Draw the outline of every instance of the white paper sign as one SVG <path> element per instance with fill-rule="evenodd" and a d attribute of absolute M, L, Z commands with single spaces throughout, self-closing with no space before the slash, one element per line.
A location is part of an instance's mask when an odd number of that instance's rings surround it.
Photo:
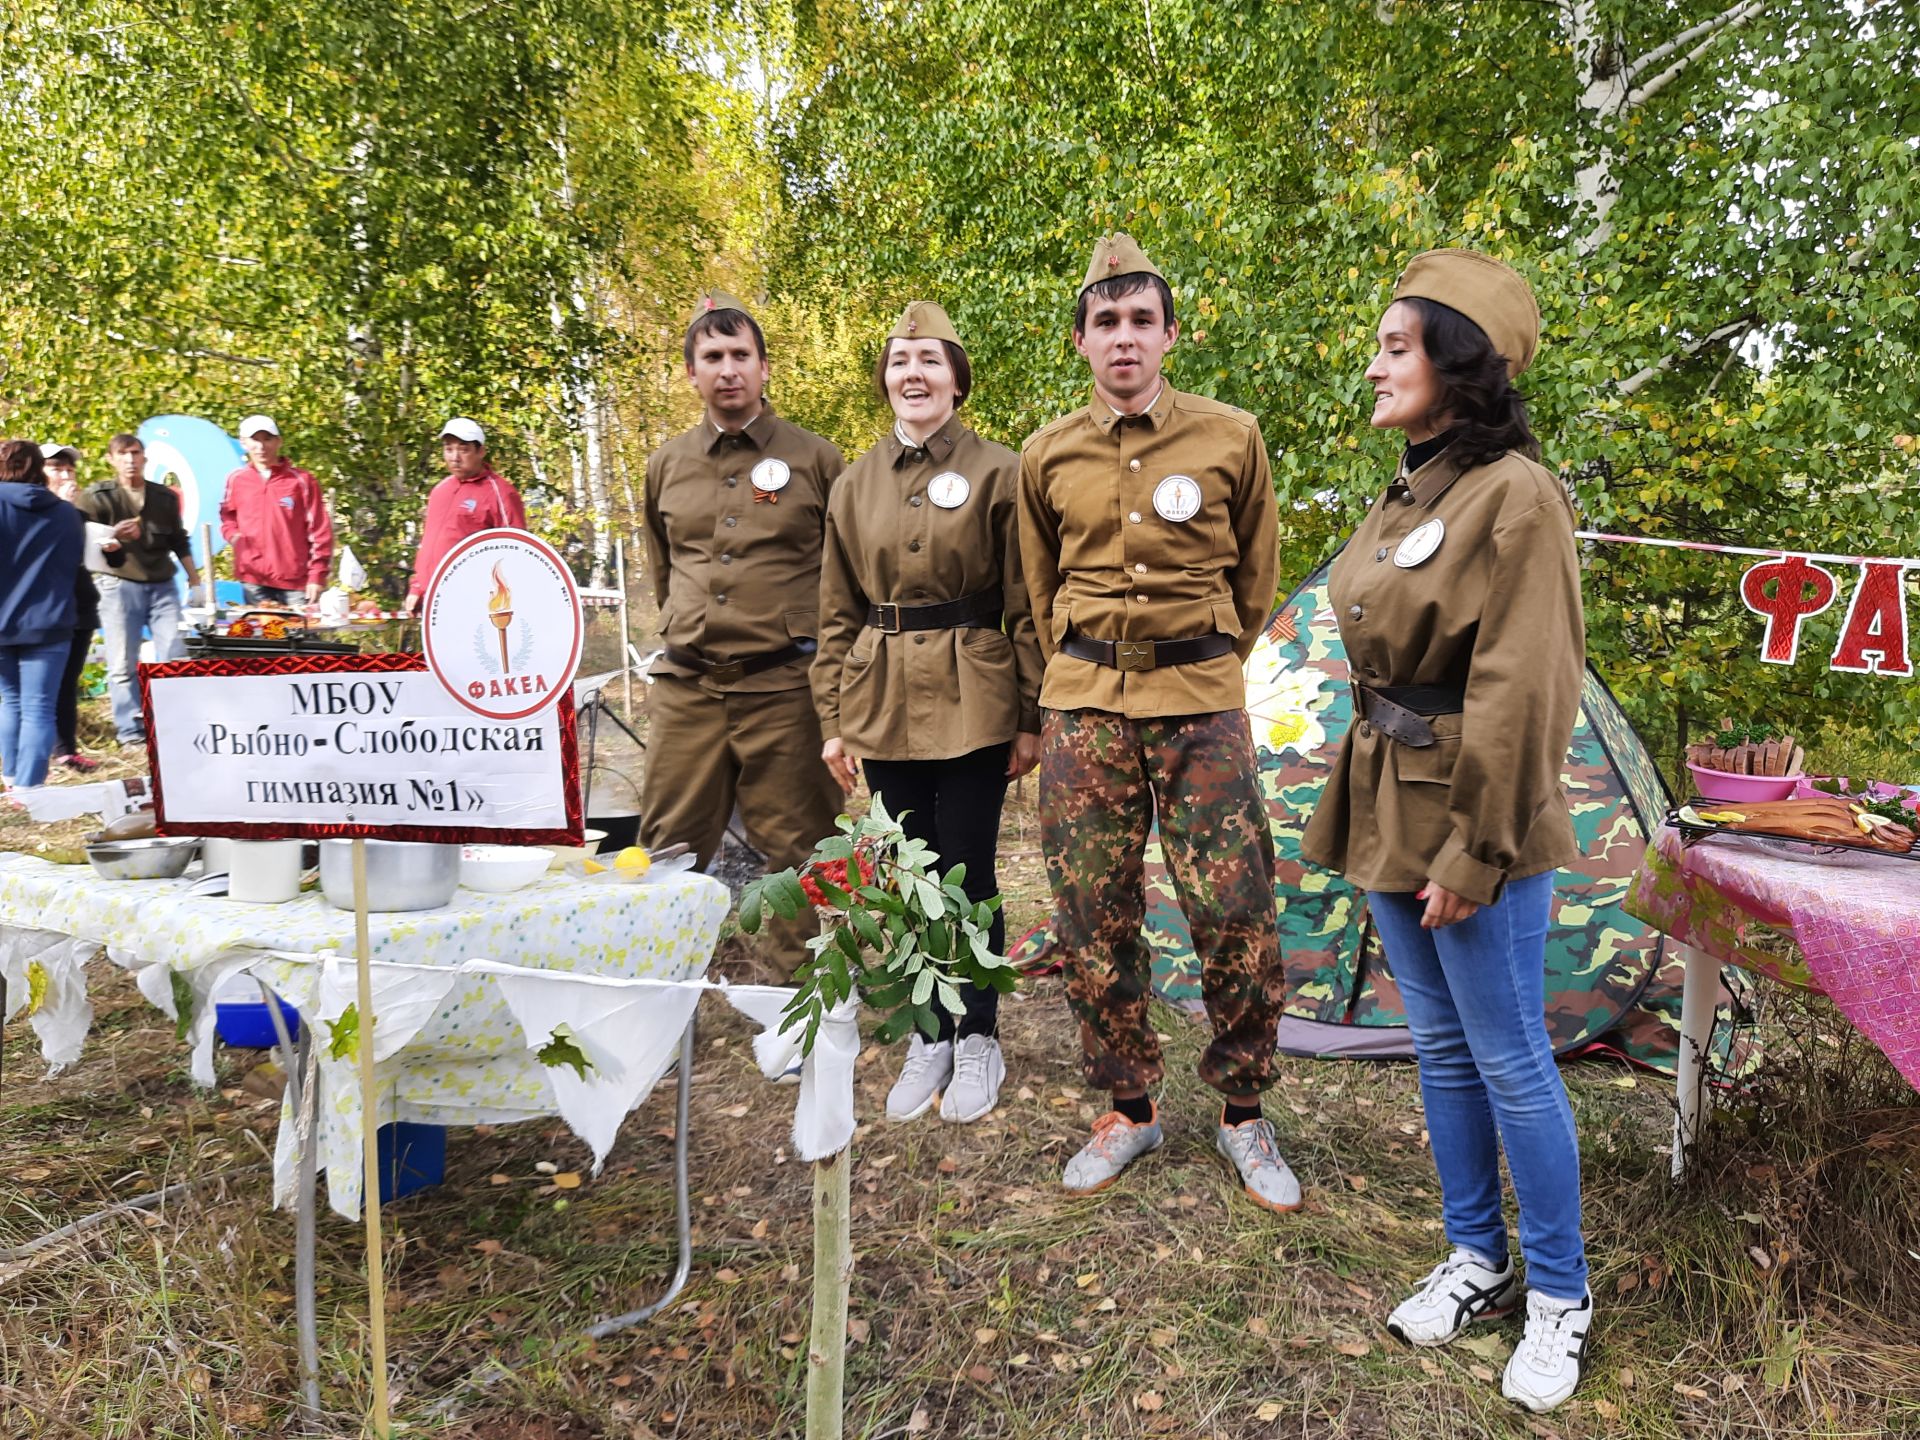
<path fill-rule="evenodd" d="M 202 668 L 198 661 L 148 669 L 148 707 L 161 822 L 167 833 L 194 833 L 203 826 L 253 825 L 286 836 L 337 826 L 363 827 L 401 839 L 487 839 L 513 832 L 526 843 L 563 842 L 569 829 L 565 727 L 572 727 L 571 705 L 547 706 L 532 716 L 496 721 L 464 708 L 429 671 L 340 668 L 281 675 L 166 674 Z"/>

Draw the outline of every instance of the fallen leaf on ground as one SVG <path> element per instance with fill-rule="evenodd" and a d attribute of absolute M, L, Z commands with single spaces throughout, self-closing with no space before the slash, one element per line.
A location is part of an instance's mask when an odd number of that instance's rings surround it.
<path fill-rule="evenodd" d="M 1363 1175 L 1348 1175 L 1346 1179 L 1350 1188 L 1356 1192 L 1364 1192 L 1368 1187 L 1368 1179 Z"/>
<path fill-rule="evenodd" d="M 863 1318 L 849 1317 L 847 1324 L 847 1335 L 852 1343 L 864 1343 L 870 1338 L 870 1322 Z"/>
<path fill-rule="evenodd" d="M 1010 1358 L 1008 1365 L 1015 1367 L 1022 1367 L 1030 1363 L 1032 1356 L 1026 1352 L 1022 1352 Z"/>
<path fill-rule="evenodd" d="M 1437 1378 L 1443 1376 L 1445 1370 L 1438 1363 L 1427 1357 L 1422 1356 L 1418 1358 L 1419 1367 L 1428 1377 Z"/>
<path fill-rule="evenodd" d="M 929 1412 L 922 1406 L 916 1406 L 907 1423 L 905 1429 L 907 1434 L 923 1434 L 931 1428 L 931 1421 Z"/>
<path fill-rule="evenodd" d="M 1612 1420 L 1618 1417 L 1620 1413 L 1620 1407 L 1613 1403 L 1602 1398 L 1594 1398 L 1591 1402 L 1596 1412 L 1604 1419 Z"/>
<path fill-rule="evenodd" d="M 1262 1422 L 1271 1422 L 1277 1419 L 1284 1413 L 1285 1409 L 1283 1402 L 1277 1401 L 1265 1401 L 1255 1409 L 1255 1420 Z"/>
<path fill-rule="evenodd" d="M 552 1184 L 559 1189 L 565 1190 L 579 1188 L 582 1183 L 582 1177 L 576 1172 L 562 1172 L 555 1174 L 552 1178 Z"/>
<path fill-rule="evenodd" d="M 1372 1346 L 1368 1341 L 1355 1339 L 1340 1342 L 1336 1344 L 1335 1349 L 1340 1354 L 1356 1358 L 1365 1357 L 1371 1353 Z"/>
<path fill-rule="evenodd" d="M 993 1375 L 992 1370 L 984 1364 L 976 1364 L 967 1371 L 968 1377 L 977 1383 L 984 1384 L 992 1383 Z"/>
<path fill-rule="evenodd" d="M 33 1182 L 49 1179 L 52 1172 L 48 1169 L 41 1167 L 33 1167 L 18 1172 L 17 1177 L 20 1181 Z"/>
<path fill-rule="evenodd" d="M 1270 1325 L 1264 1317 L 1256 1316 L 1248 1320 L 1246 1328 L 1250 1334 L 1264 1337 L 1270 1333 Z"/>
<path fill-rule="evenodd" d="M 1469 1374 L 1483 1383 L 1491 1384 L 1496 1380 L 1496 1374 L 1492 1369 L 1476 1363 L 1468 1366 Z"/>
<path fill-rule="evenodd" d="M 1099 1279 L 1097 1272 L 1088 1272 L 1076 1276 L 1075 1283 L 1078 1288 L 1085 1290 L 1097 1284 Z"/>
<path fill-rule="evenodd" d="M 495 1173 L 489 1176 L 489 1183 L 494 1186 L 506 1185 L 512 1183 L 513 1177 L 505 1174 Z"/>
<path fill-rule="evenodd" d="M 974 1330 L 974 1338 L 977 1343 L 983 1345 L 989 1344 L 998 1338 L 998 1330 L 983 1327 Z"/>
<path fill-rule="evenodd" d="M 714 1277 L 723 1284 L 732 1285 L 739 1283 L 741 1278 L 737 1272 L 730 1267 L 719 1269 Z"/>
<path fill-rule="evenodd" d="M 719 1112 L 723 1117 L 735 1119 L 744 1118 L 749 1112 L 749 1105 L 743 1103 L 728 1107 L 724 1107 Z"/>
<path fill-rule="evenodd" d="M 939 1173 L 949 1175 L 956 1173 L 959 1166 L 952 1156 L 944 1156 L 938 1163 L 936 1168 Z"/>
<path fill-rule="evenodd" d="M 1683 1398 L 1694 1400 L 1706 1400 L 1711 1398 L 1710 1392 L 1699 1387 L 1676 1382 L 1673 1387 L 1676 1394 Z"/>
<path fill-rule="evenodd" d="M 1152 1345 L 1162 1348 L 1173 1346 L 1177 1337 L 1175 1331 L 1170 1329 L 1153 1329 L 1149 1335 L 1149 1340 Z"/>
<path fill-rule="evenodd" d="M 769 1228 L 769 1222 L 763 1217 L 750 1229 L 750 1237 L 757 1240 L 766 1238 Z"/>
<path fill-rule="evenodd" d="M 1149 1390 L 1137 1393 L 1134 1398 L 1134 1404 L 1139 1410 L 1149 1413 L 1156 1412 L 1161 1409 L 1164 1404 L 1164 1398 L 1157 1392 Z"/>
<path fill-rule="evenodd" d="M 484 1239 L 475 1243 L 473 1249 L 487 1255 L 497 1255 L 503 1252 L 504 1248 L 503 1243 L 495 1239 Z"/>

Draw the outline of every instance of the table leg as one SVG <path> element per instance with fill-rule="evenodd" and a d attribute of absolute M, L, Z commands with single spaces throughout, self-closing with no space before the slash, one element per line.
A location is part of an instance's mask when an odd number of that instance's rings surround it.
<path fill-rule="evenodd" d="M 646 1321 L 670 1304 L 687 1282 L 691 1265 L 690 1216 L 690 1194 L 688 1164 L 690 1089 L 694 1056 L 695 1020 L 690 1015 L 681 1039 L 677 1070 L 674 1176 L 678 1254 L 675 1273 L 665 1293 L 652 1304 L 591 1326 L 586 1333 L 590 1338 L 599 1339 Z"/>
<path fill-rule="evenodd" d="M 302 1136 L 296 1184 L 296 1248 L 295 1257 L 296 1317 L 303 1404 L 309 1425 L 318 1426 L 321 1408 L 318 1374 L 317 1312 L 316 1295 L 317 1173 L 318 1123 L 320 1090 L 317 1064 L 310 1075 L 304 1069 L 313 1043 L 310 1025 L 303 1028 L 298 1050 L 302 1072 L 301 1107 L 295 1111 L 295 1123 Z"/>
<path fill-rule="evenodd" d="M 1717 999 L 1720 964 L 1709 955 L 1694 947 L 1680 944 L 1685 962 L 1681 1016 L 1681 1033 L 1677 1059 L 1676 1111 L 1670 1176 L 1677 1182 L 1685 1171 L 1689 1150 L 1698 1137 L 1708 1068 L 1706 1062 L 1711 1042 Z"/>

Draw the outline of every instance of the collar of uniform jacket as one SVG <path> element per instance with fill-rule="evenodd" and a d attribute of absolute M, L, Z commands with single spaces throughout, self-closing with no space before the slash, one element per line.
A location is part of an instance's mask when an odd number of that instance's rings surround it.
<path fill-rule="evenodd" d="M 1463 472 L 1464 467 L 1459 463 L 1454 447 L 1450 447 L 1410 474 L 1402 470 L 1390 488 L 1407 491 L 1415 503 L 1429 509 L 1455 482 Z"/>
<path fill-rule="evenodd" d="M 765 450 L 774 416 L 771 406 L 763 402 L 761 409 L 754 419 L 738 432 L 725 431 L 709 420 L 706 448 L 708 453 L 712 453 L 731 437 L 739 444 L 748 445 L 761 450 Z"/>
<path fill-rule="evenodd" d="M 943 464 L 954 450 L 963 426 L 957 411 L 920 447 L 911 447 L 902 435 L 898 421 L 886 441 L 890 462 L 896 468 L 910 458 L 917 460 L 922 456 Z"/>
<path fill-rule="evenodd" d="M 1095 392 L 1089 405 L 1089 414 L 1102 434 L 1110 434 L 1121 421 L 1129 419 L 1143 420 L 1157 431 L 1161 429 L 1174 408 L 1175 390 L 1163 379 L 1150 407 L 1145 411 L 1127 414 L 1117 411 Z"/>

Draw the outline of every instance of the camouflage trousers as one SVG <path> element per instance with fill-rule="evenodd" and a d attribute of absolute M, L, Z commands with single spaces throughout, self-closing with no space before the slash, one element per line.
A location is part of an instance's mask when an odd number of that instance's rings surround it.
<path fill-rule="evenodd" d="M 1229 1097 L 1248 1098 L 1269 1088 L 1284 987 L 1277 934 L 1271 831 L 1260 793 L 1248 722 L 1243 710 L 1137 720 L 1088 709 L 1044 712 L 1040 791 L 1044 853 L 1055 904 L 1054 924 L 1071 1007 L 1079 1024 L 1087 1083 L 1106 1090 L 1149 1086 L 1165 1073 L 1150 1016 L 1152 947 L 1142 932 L 1145 915 L 1145 849 L 1155 818 L 1176 897 L 1189 924 L 1213 1038 L 1199 1065 L 1200 1078 Z"/>

